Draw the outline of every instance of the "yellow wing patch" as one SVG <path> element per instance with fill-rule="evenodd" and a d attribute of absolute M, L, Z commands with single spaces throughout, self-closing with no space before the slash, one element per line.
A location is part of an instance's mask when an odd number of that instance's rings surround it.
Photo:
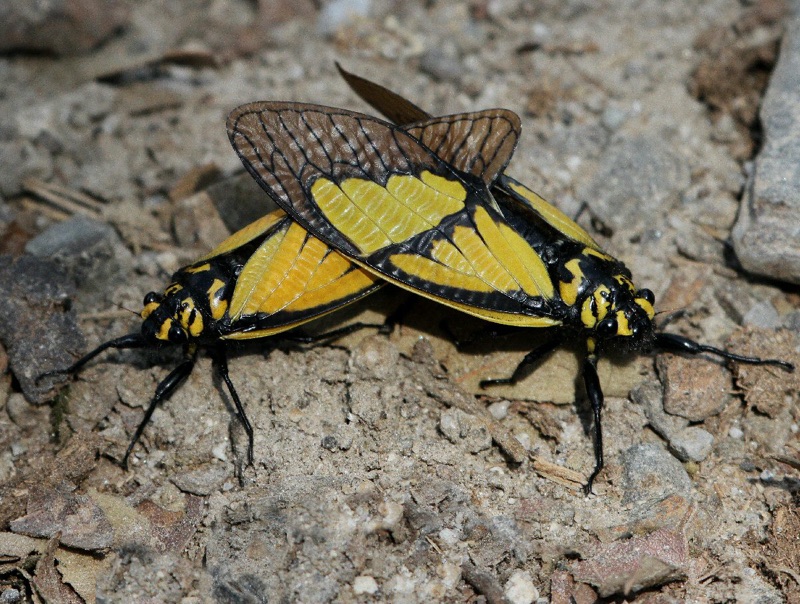
<path fill-rule="evenodd" d="M 263 234 L 270 228 L 286 217 L 286 213 L 282 210 L 278 209 L 267 214 L 261 218 L 249 224 L 226 239 L 213 250 L 198 260 L 198 262 L 204 261 L 231 251 L 249 242 Z"/>
<path fill-rule="evenodd" d="M 600 251 L 600 247 L 586 231 L 557 208 L 550 204 L 530 189 L 510 179 L 506 179 L 505 187 L 521 198 L 547 223 L 566 236 L 591 248 Z"/>
<path fill-rule="evenodd" d="M 377 278 L 356 267 L 321 241 L 311 237 L 296 223 L 288 223 L 286 228 L 268 239 L 258 248 L 245 265 L 239 277 L 231 302 L 230 317 L 234 319 L 258 313 L 272 315 L 281 312 L 298 312 L 325 306 L 340 300 L 353 298 L 375 283 Z M 236 337 L 262 337 L 249 332 L 247 336 Z"/>
<path fill-rule="evenodd" d="M 463 209 L 467 191 L 460 182 L 443 178 L 424 171 L 419 178 L 412 175 L 390 175 L 385 187 L 370 180 L 355 178 L 346 179 L 339 185 L 325 178 L 320 178 L 311 186 L 311 194 L 315 202 L 331 225 L 356 245 L 362 253 L 367 255 L 394 243 L 398 243 L 437 226 L 443 218 Z"/>
<path fill-rule="evenodd" d="M 402 271 L 420 280 L 443 286 L 483 293 L 495 292 L 510 293 L 521 291 L 533 297 L 553 298 L 554 288 L 545 266 L 534 250 L 515 232 L 504 224 L 498 225 L 483 207 L 478 206 L 474 211 L 475 229 L 462 225 L 455 226 L 450 240 L 438 239 L 433 242 L 428 256 L 421 254 L 392 254 L 389 261 Z"/>

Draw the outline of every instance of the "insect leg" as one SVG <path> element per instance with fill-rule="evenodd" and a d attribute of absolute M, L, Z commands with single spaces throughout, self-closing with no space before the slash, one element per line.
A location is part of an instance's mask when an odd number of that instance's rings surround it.
<path fill-rule="evenodd" d="M 711 346 L 698 343 L 685 337 L 674 334 L 661 332 L 655 334 L 655 346 L 663 350 L 688 354 L 710 353 L 723 358 L 746 364 L 759 365 L 771 365 L 778 366 L 790 372 L 794 372 L 794 365 L 786 361 L 775 359 L 764 359 L 757 357 L 750 357 L 728 352 Z"/>
<path fill-rule="evenodd" d="M 143 418 L 139 424 L 133 436 L 122 460 L 122 466 L 126 469 L 129 457 L 134 447 L 140 438 L 146 426 L 149 422 L 157 406 L 163 401 L 168 399 L 183 381 L 191 372 L 194 366 L 196 359 L 196 347 L 191 347 L 187 352 L 186 358 L 176 367 L 172 370 L 164 380 L 160 382 L 150 403 L 146 410 Z"/>
<path fill-rule="evenodd" d="M 585 389 L 593 410 L 594 436 L 594 448 L 595 466 L 584 488 L 586 495 L 591 494 L 593 482 L 604 466 L 601 414 L 604 401 L 604 397 L 596 368 L 597 356 L 590 352 L 586 357 L 583 364 L 583 374 Z"/>
<path fill-rule="evenodd" d="M 553 337 L 552 339 L 529 352 L 518 365 L 510 377 L 506 378 L 490 379 L 482 380 L 479 384 L 481 388 L 485 388 L 489 386 L 516 384 L 521 379 L 527 376 L 534 365 L 543 359 L 562 343 L 561 338 L 557 337 Z"/>
<path fill-rule="evenodd" d="M 216 368 L 226 385 L 235 405 L 237 417 L 241 423 L 248 437 L 248 465 L 253 465 L 254 457 L 254 434 L 252 426 L 246 414 L 245 410 L 229 376 L 226 350 L 223 344 L 209 349 L 209 353 Z"/>
<path fill-rule="evenodd" d="M 146 347 L 150 345 L 142 336 L 140 333 L 133 333 L 103 343 L 70 366 L 66 368 L 53 370 L 42 374 L 36 379 L 37 383 L 43 379 L 54 375 L 67 374 L 74 374 L 90 361 L 103 352 L 108 349 L 129 349 Z"/>

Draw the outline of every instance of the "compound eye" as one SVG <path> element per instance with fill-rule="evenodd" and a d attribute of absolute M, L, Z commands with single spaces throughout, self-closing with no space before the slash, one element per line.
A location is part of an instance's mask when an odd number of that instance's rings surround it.
<path fill-rule="evenodd" d="M 609 318 L 604 320 L 597 324 L 596 331 L 597 335 L 604 338 L 609 338 L 617 335 L 618 329 L 618 323 L 616 318 Z"/>
<path fill-rule="evenodd" d="M 651 305 L 653 305 L 655 301 L 655 297 L 652 291 L 648 289 L 640 289 L 636 294 L 636 298 L 641 298 L 647 301 Z"/>
<path fill-rule="evenodd" d="M 145 295 L 143 303 L 145 307 L 155 303 L 159 304 L 163 301 L 163 297 L 161 294 L 154 292 L 150 292 Z"/>
<path fill-rule="evenodd" d="M 186 341 L 187 337 L 186 333 L 180 326 L 175 323 L 173 323 L 170 327 L 168 334 L 168 341 L 175 343 L 182 343 Z"/>

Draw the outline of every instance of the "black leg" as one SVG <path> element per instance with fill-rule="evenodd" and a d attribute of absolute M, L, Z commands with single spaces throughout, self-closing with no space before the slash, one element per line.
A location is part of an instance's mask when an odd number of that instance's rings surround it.
<path fill-rule="evenodd" d="M 597 356 L 589 352 L 583 362 L 583 375 L 585 388 L 592 407 L 594 428 L 594 448 L 595 466 L 583 490 L 587 495 L 592 493 L 592 486 L 595 479 L 599 474 L 604 466 L 602 429 L 601 414 L 604 401 L 604 397 L 596 368 Z"/>
<path fill-rule="evenodd" d="M 66 374 L 74 374 L 90 361 L 103 352 L 108 349 L 129 349 L 146 347 L 150 345 L 143 337 L 140 333 L 134 333 L 105 342 L 81 358 L 68 368 L 55 370 L 44 373 L 37 377 L 36 382 L 38 383 L 41 379 L 55 375 Z"/>
<path fill-rule="evenodd" d="M 482 380 L 479 384 L 481 388 L 499 385 L 512 385 L 528 375 L 534 365 L 543 359 L 562 343 L 562 339 L 554 336 L 551 340 L 529 352 L 518 365 L 510 377 L 506 378 L 492 379 Z"/>
<path fill-rule="evenodd" d="M 157 406 L 163 401 L 168 399 L 183 381 L 191 372 L 194 366 L 196 359 L 196 350 L 187 350 L 187 357 L 175 368 L 170 373 L 158 386 L 154 395 L 149 405 L 146 410 L 143 418 L 136 430 L 126 451 L 122 461 L 122 466 L 126 469 L 129 457 L 134 447 L 140 438 L 146 426 L 149 422 Z"/>
<path fill-rule="evenodd" d="M 252 426 L 247 416 L 242 403 L 230 379 L 227 363 L 227 355 L 224 345 L 220 345 L 209 349 L 209 353 L 216 368 L 226 385 L 235 405 L 237 417 L 241 423 L 248 437 L 248 465 L 253 465 L 254 461 L 254 434 Z"/>
<path fill-rule="evenodd" d="M 655 346 L 663 350 L 693 355 L 705 352 L 718 356 L 722 358 L 735 361 L 740 363 L 756 365 L 771 365 L 780 367 L 790 372 L 794 372 L 794 365 L 786 361 L 775 359 L 766 359 L 744 356 L 728 352 L 708 345 L 704 345 L 679 335 L 661 332 L 655 334 Z"/>

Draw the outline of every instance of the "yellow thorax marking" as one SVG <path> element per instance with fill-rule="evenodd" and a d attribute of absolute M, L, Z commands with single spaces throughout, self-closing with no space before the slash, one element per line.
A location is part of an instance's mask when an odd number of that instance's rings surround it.
<path fill-rule="evenodd" d="M 637 298 L 633 301 L 642 308 L 647 315 L 649 319 L 653 319 L 655 314 L 653 305 L 649 301 L 643 298 Z"/>
<path fill-rule="evenodd" d="M 597 318 L 595 314 L 595 310 L 593 307 L 594 297 L 587 297 L 582 304 L 581 311 L 581 323 L 588 329 L 593 328 L 597 322 Z"/>
<path fill-rule="evenodd" d="M 603 260 L 609 261 L 613 262 L 615 260 L 612 257 L 605 253 L 591 247 L 585 247 L 581 253 L 586 256 L 594 256 Z"/>
<path fill-rule="evenodd" d="M 189 273 L 193 274 L 207 271 L 211 268 L 209 263 L 205 263 L 194 267 L 188 267 L 184 270 Z"/>
<path fill-rule="evenodd" d="M 221 299 L 221 295 L 225 287 L 225 283 L 216 277 L 207 291 L 210 310 L 213 319 L 218 320 L 222 318 L 227 310 L 228 304 L 226 300 Z"/>
<path fill-rule="evenodd" d="M 561 281 L 559 284 L 559 290 L 562 300 L 569 306 L 573 306 L 576 302 L 580 284 L 584 277 L 584 274 L 580 266 L 580 261 L 577 257 L 565 263 L 564 267 L 574 276 L 572 280 L 568 282 Z"/>
<path fill-rule="evenodd" d="M 597 309 L 596 314 L 598 322 L 599 321 L 604 319 L 610 308 L 611 304 L 608 297 L 610 291 L 607 286 L 603 285 L 598 286 L 593 293 L 593 296 Z"/>
<path fill-rule="evenodd" d="M 169 296 L 182 290 L 183 286 L 177 283 L 173 283 L 164 292 L 165 296 Z"/>
<path fill-rule="evenodd" d="M 624 312 L 621 310 L 616 311 L 617 326 L 618 324 L 617 335 L 620 336 L 629 336 L 633 334 L 629 324 L 628 319 Z"/>
<path fill-rule="evenodd" d="M 166 318 L 162 323 L 158 332 L 156 336 L 157 339 L 165 341 L 169 341 L 169 332 L 172 325 L 173 320 L 170 318 Z"/>
<path fill-rule="evenodd" d="M 193 301 L 190 299 L 185 301 L 181 308 L 179 317 L 182 327 L 189 332 L 190 336 L 197 337 L 203 332 L 203 322 L 201 313 L 196 311 Z M 191 317 L 194 312 L 194 318 Z"/>

